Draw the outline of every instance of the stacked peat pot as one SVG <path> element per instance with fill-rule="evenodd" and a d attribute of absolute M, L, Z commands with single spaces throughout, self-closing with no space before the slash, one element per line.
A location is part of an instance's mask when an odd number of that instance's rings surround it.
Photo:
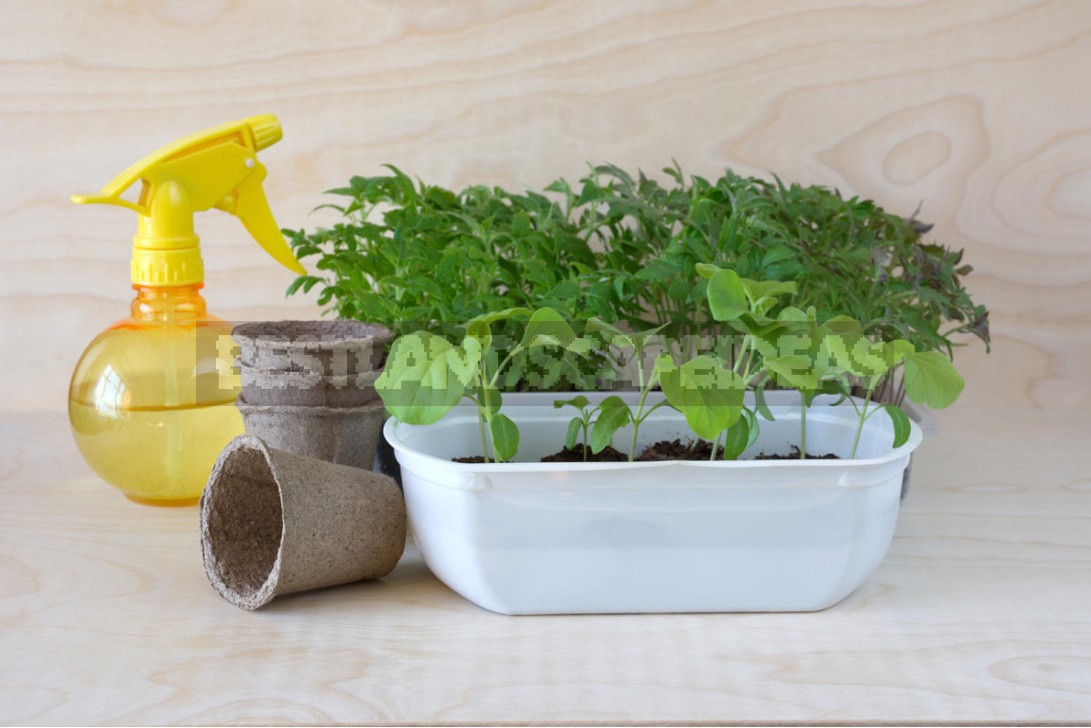
<path fill-rule="evenodd" d="M 238 404 L 248 434 L 261 438 L 271 448 L 362 469 L 372 469 L 385 411 L 373 385 L 381 372 L 385 349 L 395 335 L 388 329 L 371 323 L 339 321 L 282 321 L 249 323 L 236 327 L 232 334 L 241 349 L 239 358 L 242 389 Z"/>

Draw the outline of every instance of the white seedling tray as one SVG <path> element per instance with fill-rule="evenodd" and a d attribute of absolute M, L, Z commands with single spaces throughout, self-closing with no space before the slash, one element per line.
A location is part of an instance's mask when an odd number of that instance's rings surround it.
<path fill-rule="evenodd" d="M 479 606 L 505 614 L 661 612 L 813 611 L 834 605 L 860 586 L 881 562 L 895 531 L 903 473 L 923 434 L 914 422 L 908 443 L 892 450 L 893 429 L 885 413 L 876 414 L 866 424 L 855 460 L 757 461 L 745 459 L 759 452 L 786 453 L 799 439 L 798 407 L 775 406 L 776 422 L 761 421 L 761 437 L 737 462 L 541 463 L 536 460 L 561 448 L 572 409 L 554 410 L 549 403 L 565 394 L 527 400 L 545 404 L 515 404 L 519 398 L 506 399 L 504 411 L 518 423 L 522 437 L 517 462 L 504 464 L 458 464 L 449 458 L 481 453 L 475 408 L 460 406 L 432 426 L 412 426 L 390 419 L 384 429 L 401 466 L 409 519 L 427 565 L 444 583 Z M 848 457 L 857 424 L 850 405 L 831 406 L 821 397 L 808 412 L 808 452 Z M 682 416 L 666 407 L 653 414 L 640 429 L 640 442 L 691 437 Z M 618 431 L 614 446 L 626 452 L 631 431 Z"/>

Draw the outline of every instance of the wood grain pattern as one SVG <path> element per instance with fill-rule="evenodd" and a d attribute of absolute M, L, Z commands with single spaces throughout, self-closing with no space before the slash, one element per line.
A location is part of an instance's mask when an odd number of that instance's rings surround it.
<path fill-rule="evenodd" d="M 637 2 L 302 3 L 216 0 L 147 3 L 9 0 L 0 9 L 0 411 L 63 407 L 68 377 L 85 342 L 127 310 L 128 244 L 135 225 L 125 210 L 78 208 L 66 200 L 71 192 L 95 190 L 132 161 L 178 136 L 230 118 L 271 110 L 282 119 L 286 140 L 263 154 L 271 173 L 266 188 L 283 227 L 312 226 L 324 218 L 308 214 L 323 190 L 390 160 L 432 182 L 543 185 L 557 176 L 577 177 L 591 160 L 656 170 L 676 157 L 689 172 L 713 175 L 729 164 L 745 172 L 833 185 L 907 215 L 921 202 L 939 240 L 967 250 L 971 290 L 992 309 L 997 352 L 987 359 L 976 346 L 958 358 L 969 382 L 963 406 L 990 406 L 1007 399 L 1022 409 L 1075 410 L 1091 405 L 1086 363 L 1091 357 L 1091 95 L 1084 92 L 1091 59 L 1091 3 L 1069 0 L 896 1 L 866 4 L 842 0 Z M 318 316 L 312 300 L 282 298 L 291 276 L 262 254 L 234 219 L 211 212 L 201 218 L 211 310 L 232 319 Z"/>
<path fill-rule="evenodd" d="M 943 412 L 941 437 L 926 441 L 914 465 L 913 487 L 887 558 L 868 582 L 839 606 L 814 614 L 662 615 L 507 617 L 486 612 L 463 600 L 431 576 L 412 549 L 387 579 L 281 598 L 257 613 L 242 612 L 216 596 L 201 570 L 195 509 L 155 509 L 131 504 L 88 472 L 68 438 L 63 414 L 0 415 L 0 723 L 64 724 L 399 723 L 744 722 L 1030 723 L 1091 721 L 1091 517 L 1091 457 L 1083 446 L 1091 421 L 1085 414 L 1028 413 L 1015 424 L 989 410 Z M 1032 427 L 1041 437 L 1028 441 L 1021 428 Z"/>

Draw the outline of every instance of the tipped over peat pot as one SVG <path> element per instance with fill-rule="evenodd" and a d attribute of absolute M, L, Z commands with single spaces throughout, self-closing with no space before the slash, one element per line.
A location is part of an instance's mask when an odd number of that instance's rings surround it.
<path fill-rule="evenodd" d="M 384 431 L 400 462 L 410 524 L 428 567 L 449 587 L 483 608 L 506 614 L 670 612 L 815 611 L 834 605 L 858 588 L 879 565 L 894 535 L 905 468 L 923 436 L 914 422 L 907 444 L 892 450 L 893 428 L 887 417 L 871 417 L 865 425 L 856 459 L 848 459 L 857 423 L 853 407 L 820 396 L 808 412 L 808 450 L 839 455 L 840 460 L 748 460 L 759 452 L 786 454 L 799 440 L 799 407 L 773 404 L 776 422 L 762 421 L 760 438 L 736 462 L 540 463 L 562 443 L 571 414 L 552 408 L 552 397 L 537 404 L 506 404 L 504 410 L 520 427 L 522 444 L 515 463 L 459 464 L 450 459 L 480 452 L 476 408 L 461 405 L 433 425 L 413 426 L 389 419 Z M 653 413 L 640 429 L 642 443 L 692 437 L 682 415 L 665 407 Z M 626 452 L 631 431 L 626 427 L 616 434 L 614 446 Z M 606 395 L 587 395 L 593 402 Z"/>
<path fill-rule="evenodd" d="M 395 567 L 404 549 L 406 534 L 405 506 L 400 490 L 390 478 L 372 472 L 301 457 L 272 448 L 255 436 L 245 435 L 235 438 L 220 455 L 200 500 L 200 529 L 204 566 L 211 585 L 228 601 L 243 609 L 255 610 L 280 595 L 384 576 Z"/>

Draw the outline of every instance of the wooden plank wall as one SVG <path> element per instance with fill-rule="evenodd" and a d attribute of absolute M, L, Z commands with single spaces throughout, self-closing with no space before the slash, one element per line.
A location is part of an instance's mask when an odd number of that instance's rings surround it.
<path fill-rule="evenodd" d="M 972 293 L 993 309 L 994 354 L 973 346 L 957 358 L 970 383 L 962 406 L 1074 409 L 1091 405 L 1087 362 L 1091 352 L 1091 2 L 1076 0 L 608 2 L 602 0 L 453 2 L 234 0 L 178 0 L 170 2 L 5 0 L 0 6 L 0 410 L 63 408 L 69 374 L 82 348 L 99 329 L 127 312 L 129 243 L 135 220 L 126 210 L 72 206 L 68 194 L 95 190 L 136 159 L 175 138 L 225 120 L 262 112 L 279 115 L 285 140 L 262 154 L 270 172 L 266 188 L 281 226 L 314 225 L 321 191 L 389 161 L 432 182 L 542 185 L 559 175 L 576 177 L 591 160 L 656 170 L 675 158 L 689 171 L 713 176 L 729 164 L 740 171 L 837 186 L 907 215 L 923 200 L 923 218 L 935 223 L 936 239 L 966 249 Z M 211 310 L 231 319 L 319 315 L 312 300 L 282 298 L 292 276 L 263 255 L 235 221 L 214 211 L 200 218 Z"/>

